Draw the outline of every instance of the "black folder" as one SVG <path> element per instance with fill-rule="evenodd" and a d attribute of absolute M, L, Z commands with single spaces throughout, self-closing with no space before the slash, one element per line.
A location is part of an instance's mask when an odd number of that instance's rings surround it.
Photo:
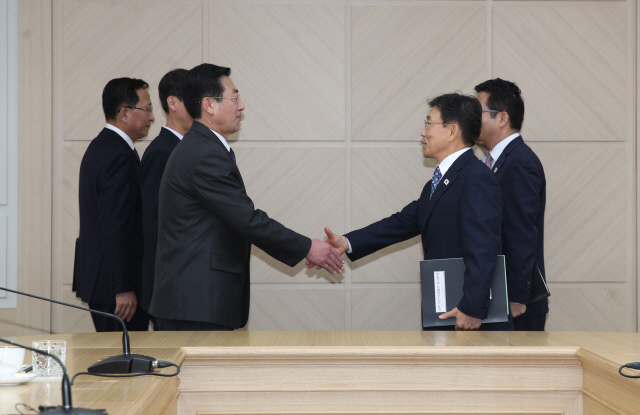
<path fill-rule="evenodd" d="M 549 290 L 545 280 L 538 266 L 534 262 L 534 266 L 531 285 L 531 298 L 528 304 L 534 303 L 550 296 Z"/>
<path fill-rule="evenodd" d="M 422 319 L 424 328 L 434 328 L 446 326 L 452 326 L 456 324 L 456 318 L 442 320 L 438 318 L 443 312 L 451 310 L 457 306 L 463 295 L 464 274 L 466 267 L 462 258 L 424 260 L 420 262 L 421 274 L 422 308 Z M 509 305 L 504 255 L 498 255 L 492 281 L 491 296 L 488 306 L 488 317 L 481 322 L 488 323 L 507 322 L 509 314 Z"/>

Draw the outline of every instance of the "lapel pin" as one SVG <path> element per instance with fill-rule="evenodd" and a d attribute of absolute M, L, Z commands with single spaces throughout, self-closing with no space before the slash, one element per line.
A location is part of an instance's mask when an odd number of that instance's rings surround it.
<path fill-rule="evenodd" d="M 494 173 L 497 173 L 498 169 L 499 168 L 495 168 L 494 171 Z"/>
<path fill-rule="evenodd" d="M 444 184 L 447 185 L 449 184 L 449 180 L 447 179 L 445 179 Z"/>

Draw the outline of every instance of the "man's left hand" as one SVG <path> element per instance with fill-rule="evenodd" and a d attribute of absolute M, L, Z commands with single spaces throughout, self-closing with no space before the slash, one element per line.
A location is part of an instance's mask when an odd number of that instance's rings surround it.
<path fill-rule="evenodd" d="M 518 303 L 510 302 L 510 306 L 513 319 L 525 313 L 526 309 L 526 305 Z"/>
<path fill-rule="evenodd" d="M 454 317 L 456 318 L 456 323 L 455 330 L 477 330 L 481 324 L 481 320 L 467 315 L 462 312 L 456 307 L 450 311 L 446 312 L 438 317 L 443 320 Z"/>

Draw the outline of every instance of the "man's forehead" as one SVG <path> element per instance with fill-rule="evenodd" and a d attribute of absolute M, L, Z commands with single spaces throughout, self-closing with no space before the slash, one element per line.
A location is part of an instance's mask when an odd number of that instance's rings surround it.
<path fill-rule="evenodd" d="M 225 87 L 225 91 L 236 93 L 238 92 L 238 90 L 235 86 L 233 82 L 230 78 L 226 76 L 225 76 L 220 77 L 222 85 Z"/>
<path fill-rule="evenodd" d="M 150 95 L 148 91 L 146 89 L 142 88 L 136 90 L 137 93 L 139 98 L 139 103 L 142 102 L 146 102 L 144 103 L 151 101 Z"/>
<path fill-rule="evenodd" d="M 431 120 L 434 119 L 438 119 L 441 117 L 440 112 L 440 111 L 437 107 L 433 107 L 430 111 L 427 116 L 427 119 Z"/>

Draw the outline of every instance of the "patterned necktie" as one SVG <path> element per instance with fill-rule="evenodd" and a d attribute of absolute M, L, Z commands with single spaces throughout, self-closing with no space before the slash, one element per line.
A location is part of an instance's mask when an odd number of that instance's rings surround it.
<path fill-rule="evenodd" d="M 433 194 L 442 176 L 440 171 L 439 166 L 437 166 L 434 172 L 432 179 L 430 199 Z"/>
<path fill-rule="evenodd" d="M 234 152 L 233 149 L 229 148 L 229 151 L 231 156 L 235 163 L 236 160 L 236 157 Z"/>
<path fill-rule="evenodd" d="M 492 167 L 493 159 L 491 155 L 491 153 L 489 153 L 485 161 L 486 166 L 490 168 Z"/>

